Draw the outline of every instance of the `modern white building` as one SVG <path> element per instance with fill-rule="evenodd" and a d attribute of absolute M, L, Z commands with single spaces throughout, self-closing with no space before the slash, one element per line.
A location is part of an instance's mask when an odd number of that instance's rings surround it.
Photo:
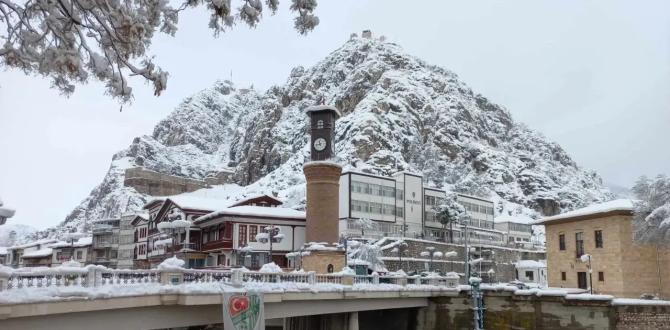
<path fill-rule="evenodd" d="M 340 232 L 353 236 L 395 236 L 420 237 L 441 240 L 445 240 L 448 236 L 443 226 L 436 218 L 436 209 L 446 197 L 446 190 L 423 186 L 423 176 L 405 172 L 400 172 L 390 177 L 380 176 L 350 171 L 344 171 L 340 178 L 340 204 L 339 208 Z M 498 244 L 503 242 L 503 232 L 494 229 L 494 202 L 479 197 L 462 194 L 457 194 L 457 200 L 468 210 L 471 242 Z M 463 229 L 461 225 L 452 225 L 454 242 L 459 242 L 463 236 Z M 372 228 L 364 228 L 368 222 L 359 219 L 371 219 Z"/>
<path fill-rule="evenodd" d="M 515 263 L 517 281 L 518 280 L 530 286 L 547 287 L 547 266 L 545 260 L 535 261 L 537 260 L 520 260 Z"/>
<path fill-rule="evenodd" d="M 531 223 L 535 220 L 525 215 L 502 215 L 495 218 L 495 228 L 500 231 L 504 232 L 505 240 L 509 246 L 524 248 L 529 248 L 534 245 L 533 238 L 533 232 Z"/>

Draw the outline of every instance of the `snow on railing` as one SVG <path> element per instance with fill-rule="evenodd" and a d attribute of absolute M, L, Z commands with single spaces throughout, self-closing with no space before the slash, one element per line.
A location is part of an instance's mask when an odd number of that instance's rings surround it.
<path fill-rule="evenodd" d="M 200 269 L 187 269 L 177 266 L 160 269 L 130 270 L 110 269 L 102 266 L 90 265 L 83 267 L 63 267 L 32 269 L 22 269 L 0 268 L 0 291 L 17 290 L 32 288 L 67 287 L 72 286 L 92 288 L 96 287 L 119 286 L 119 287 L 150 284 L 157 285 L 165 285 L 203 283 L 222 283 L 234 286 L 243 286 L 247 283 L 300 283 L 309 285 L 332 284 L 349 286 L 366 284 L 379 285 L 387 284 L 400 286 L 415 285 L 421 285 L 444 286 L 454 288 L 458 286 L 458 279 L 438 276 L 424 277 L 392 274 L 381 276 L 376 273 L 369 275 L 356 275 L 351 273 L 317 274 L 313 272 L 296 271 L 292 272 L 269 272 L 249 271 L 245 269 L 222 270 Z"/>
<path fill-rule="evenodd" d="M 130 284 L 153 283 L 160 283 L 160 271 L 152 269 L 150 270 L 137 270 L 115 269 L 97 269 L 95 272 L 95 283 L 99 285 L 109 285 Z"/>
<path fill-rule="evenodd" d="M 220 282 L 227 283 L 231 282 L 231 272 L 226 270 L 212 270 L 188 269 L 183 272 L 184 277 L 183 278 L 183 283 L 201 283 Z"/>

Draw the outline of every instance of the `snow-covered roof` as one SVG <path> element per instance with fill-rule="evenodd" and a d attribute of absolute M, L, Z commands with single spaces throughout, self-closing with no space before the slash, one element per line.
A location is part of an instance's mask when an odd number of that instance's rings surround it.
<path fill-rule="evenodd" d="M 55 239 L 43 239 L 20 245 L 13 246 L 8 248 L 9 249 L 23 249 L 35 246 L 44 244 L 48 244 L 57 242 L 57 240 Z"/>
<path fill-rule="evenodd" d="M 92 245 L 92 238 L 90 235 L 89 237 L 85 237 L 79 238 L 76 242 L 72 243 L 67 242 L 63 241 L 59 241 L 48 246 L 51 248 L 55 248 L 74 247 L 83 247 Z"/>
<path fill-rule="evenodd" d="M 238 200 L 231 205 L 229 206 L 238 206 L 249 202 L 256 199 L 261 199 L 265 198 L 270 199 L 275 201 L 277 205 L 279 205 L 283 204 L 283 201 L 275 197 L 265 194 L 257 194 L 255 195 L 251 195 L 250 197 L 246 197 L 242 199 Z"/>
<path fill-rule="evenodd" d="M 338 117 L 341 117 L 341 113 L 336 107 L 325 105 L 320 105 L 316 106 L 312 106 L 308 107 L 305 111 L 307 113 L 315 112 L 328 111 L 332 111 L 336 113 Z"/>
<path fill-rule="evenodd" d="M 542 261 L 530 260 L 520 260 L 515 263 L 515 267 L 518 268 L 547 268 L 546 264 Z"/>
<path fill-rule="evenodd" d="M 220 185 L 209 188 L 200 189 L 192 192 L 168 196 L 157 197 L 148 201 L 144 206 L 157 202 L 162 203 L 169 199 L 181 208 L 195 209 L 200 210 L 211 211 L 220 210 L 228 207 L 238 202 L 237 197 L 242 195 L 242 198 L 247 198 L 245 195 L 241 194 L 241 187 L 231 184 L 227 184 L 225 185 Z"/>
<path fill-rule="evenodd" d="M 619 211 L 629 213 L 633 211 L 634 207 L 634 202 L 630 199 L 618 199 L 602 203 L 595 204 L 579 209 L 567 212 L 557 215 L 543 218 L 534 222 L 533 224 L 546 224 L 552 222 L 580 217 L 595 216 L 607 213 Z"/>
<path fill-rule="evenodd" d="M 51 256 L 53 252 L 52 248 L 46 248 L 38 250 L 32 251 L 27 252 L 22 255 L 22 258 L 38 258 L 42 257 Z"/>
<path fill-rule="evenodd" d="M 0 255 L 6 255 L 7 253 L 7 247 L 0 247 Z"/>
<path fill-rule="evenodd" d="M 285 218 L 301 220 L 305 220 L 306 216 L 305 211 L 299 211 L 289 208 L 275 207 L 250 206 L 246 205 L 244 206 L 239 206 L 227 208 L 222 210 L 210 213 L 199 218 L 195 221 L 196 223 L 215 218 L 228 215 L 233 216 L 247 216 L 258 217 L 281 218 Z"/>
<path fill-rule="evenodd" d="M 528 216 L 524 214 L 521 214 L 513 215 L 504 214 L 494 218 L 494 222 L 497 223 L 504 223 L 506 222 L 522 224 L 532 224 L 536 221 L 535 220 Z"/>

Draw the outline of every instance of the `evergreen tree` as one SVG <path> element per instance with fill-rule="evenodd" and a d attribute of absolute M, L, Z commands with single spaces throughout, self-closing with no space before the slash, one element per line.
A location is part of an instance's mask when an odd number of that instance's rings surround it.
<path fill-rule="evenodd" d="M 449 193 L 446 198 L 443 204 L 438 206 L 437 210 L 437 220 L 441 223 L 443 227 L 443 231 L 446 231 L 446 227 L 449 226 L 449 242 L 453 243 L 453 224 L 461 222 L 465 218 L 466 214 L 466 210 L 457 200 L 457 194 Z"/>
<path fill-rule="evenodd" d="M 634 236 L 637 241 L 643 243 L 657 245 L 670 245 L 670 178 L 664 175 L 659 175 L 654 179 L 650 179 L 644 176 L 640 177 L 632 188 L 632 190 L 637 200 L 634 205 Z"/>
<path fill-rule="evenodd" d="M 159 95 L 166 88 L 168 73 L 156 65 L 151 57 L 146 54 L 153 38 L 159 32 L 173 36 L 177 30 L 179 12 L 190 8 L 205 7 L 210 15 L 209 26 L 216 35 L 232 27 L 236 21 L 241 21 L 251 27 L 255 27 L 262 17 L 264 6 L 261 0 L 239 0 L 240 6 L 235 10 L 232 0 L 175 0 L 171 1 L 111 0 L 67 0 L 49 1 L 29 0 L 25 1 L 11 0 L 0 0 L 0 61 L 0 65 L 21 70 L 28 74 L 38 74 L 52 79 L 53 86 L 67 96 L 75 90 L 75 84 L 84 83 L 93 78 L 105 83 L 107 94 L 126 103 L 132 98 L 132 88 L 127 84 L 126 75 L 141 76 L 154 86 L 154 95 Z M 293 0 L 289 9 L 297 14 L 294 23 L 298 33 L 305 34 L 313 29 L 320 21 L 313 13 L 317 5 L 317 0 Z M 278 0 L 266 0 L 265 5 L 273 15 L 278 9 Z"/>

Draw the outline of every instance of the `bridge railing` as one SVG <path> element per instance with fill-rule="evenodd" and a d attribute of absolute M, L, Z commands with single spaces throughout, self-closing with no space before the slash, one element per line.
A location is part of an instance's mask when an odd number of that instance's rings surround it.
<path fill-rule="evenodd" d="M 114 269 L 97 269 L 92 272 L 95 276 L 95 286 L 131 284 L 154 283 L 161 283 L 161 272 L 155 269 L 149 270 L 136 270 Z"/>
<path fill-rule="evenodd" d="M 77 271 L 65 272 L 47 269 L 41 269 L 30 272 L 13 272 L 3 278 L 0 272 L 0 290 L 7 290 L 29 288 L 56 287 L 67 287 L 71 286 L 88 287 L 94 286 L 91 282 L 91 278 L 88 271 L 78 272 Z"/>
<path fill-rule="evenodd" d="M 201 283 L 220 282 L 227 283 L 231 282 L 231 272 L 228 270 L 214 270 L 188 269 L 183 271 L 183 283 Z"/>
<path fill-rule="evenodd" d="M 456 287 L 458 283 L 458 278 L 437 276 L 431 277 L 387 275 L 381 276 L 376 273 L 369 275 L 358 275 L 342 273 L 328 274 L 317 274 L 313 272 L 272 273 L 248 271 L 239 269 L 227 270 L 211 270 L 175 268 L 169 269 L 129 270 L 110 269 L 105 267 L 92 265 L 80 268 L 70 267 L 14 270 L 7 268 L 0 268 L 0 291 L 17 290 L 28 288 L 66 287 L 73 286 L 83 287 L 126 286 L 151 284 L 158 285 L 168 285 L 186 283 L 226 283 L 231 285 L 242 286 L 246 283 L 301 283 L 309 285 L 327 284 L 348 285 L 346 286 L 367 284 L 374 285 L 387 284 L 403 286 L 410 285 L 426 285 Z"/>

